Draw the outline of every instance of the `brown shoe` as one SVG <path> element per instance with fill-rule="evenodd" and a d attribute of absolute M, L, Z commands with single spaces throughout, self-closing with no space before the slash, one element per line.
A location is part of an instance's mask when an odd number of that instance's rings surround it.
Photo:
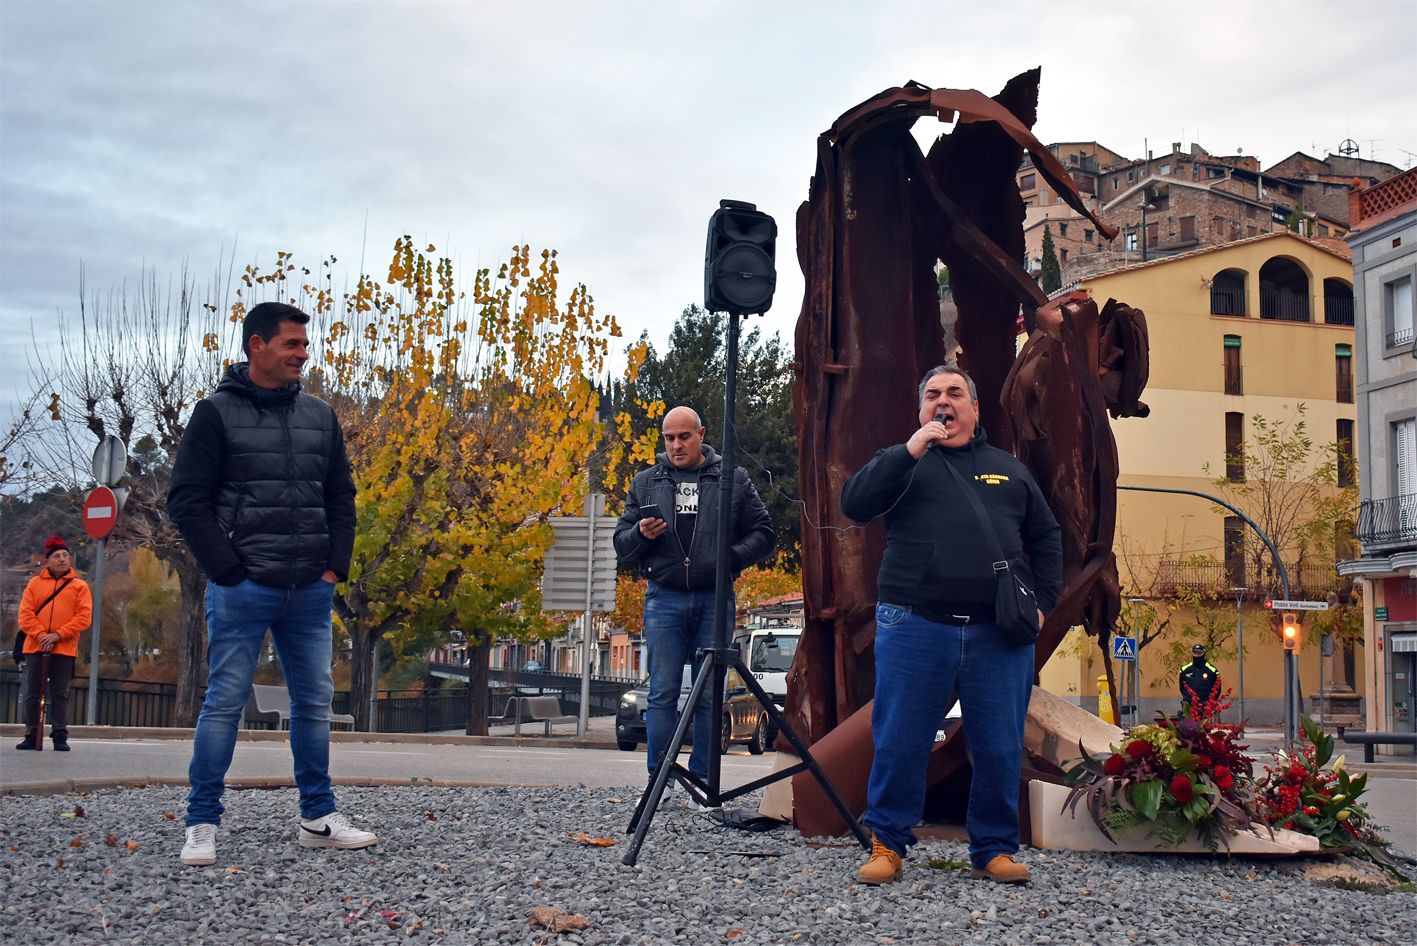
<path fill-rule="evenodd" d="M 990 859 L 984 868 L 974 868 L 970 875 L 975 879 L 989 879 L 998 883 L 1022 884 L 1029 881 L 1029 869 L 1024 865 L 1016 862 L 1012 855 L 1001 854 Z"/>
<path fill-rule="evenodd" d="M 878 840 L 872 835 L 872 851 L 869 859 L 858 872 L 858 878 L 861 883 L 869 885 L 880 885 L 898 880 L 902 875 L 903 869 L 901 856 Z"/>

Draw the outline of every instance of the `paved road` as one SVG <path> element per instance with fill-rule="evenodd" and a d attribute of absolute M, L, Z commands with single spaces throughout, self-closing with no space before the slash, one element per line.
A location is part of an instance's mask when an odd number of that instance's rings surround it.
<path fill-rule="evenodd" d="M 586 785 L 594 787 L 638 786 L 647 780 L 644 749 L 632 753 L 601 749 L 560 747 L 553 744 L 520 746 L 337 742 L 331 744 L 331 773 L 338 779 L 370 779 L 390 782 L 424 781 L 514 785 Z M 101 777 L 118 780 L 142 779 L 184 781 L 193 746 L 190 740 L 148 739 L 103 740 L 74 738 L 71 753 L 13 751 L 1 756 L 0 788 L 19 790 L 58 780 Z M 291 754 L 286 742 L 244 742 L 239 743 L 229 775 L 231 779 L 291 780 Z M 737 748 L 722 759 L 724 784 L 731 787 L 751 780 L 771 770 L 775 753 L 754 757 Z"/>

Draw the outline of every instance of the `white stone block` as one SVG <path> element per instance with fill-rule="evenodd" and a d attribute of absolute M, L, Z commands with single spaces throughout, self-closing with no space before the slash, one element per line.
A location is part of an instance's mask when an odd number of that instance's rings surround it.
<path fill-rule="evenodd" d="M 780 820 L 791 821 L 793 817 L 793 790 L 791 778 L 783 778 L 764 788 L 759 814 Z M 777 751 L 773 772 L 777 772 L 800 763 L 801 759 L 792 753 Z"/>
<path fill-rule="evenodd" d="M 1034 780 L 1028 783 L 1033 847 L 1061 850 L 1172 854 L 1206 854 L 1210 852 L 1202 840 L 1192 837 L 1176 847 L 1161 846 L 1154 837 L 1140 830 L 1119 835 L 1115 843 L 1100 830 L 1086 811 L 1082 801 L 1074 812 L 1065 813 L 1061 810 L 1069 792 L 1065 786 Z M 1304 855 L 1320 851 L 1318 838 L 1283 829 L 1274 829 L 1273 838 L 1265 827 L 1255 824 L 1250 831 L 1238 833 L 1230 839 L 1229 852 L 1234 854 L 1288 856 Z"/>

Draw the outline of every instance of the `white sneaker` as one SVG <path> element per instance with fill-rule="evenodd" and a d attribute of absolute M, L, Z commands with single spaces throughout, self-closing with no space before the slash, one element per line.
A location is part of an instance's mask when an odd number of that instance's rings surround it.
<path fill-rule="evenodd" d="M 215 841 L 217 824 L 195 824 L 186 828 L 186 839 L 180 855 L 181 864 L 188 866 L 209 866 L 216 862 L 216 848 Z"/>
<path fill-rule="evenodd" d="M 684 805 L 689 810 L 702 813 L 722 810 L 722 804 L 714 805 L 706 803 L 702 803 L 691 793 L 686 790 L 686 797 Z"/>
<path fill-rule="evenodd" d="M 337 811 L 312 821 L 302 821 L 299 830 L 299 844 L 304 847 L 316 848 L 361 849 L 376 845 L 377 835 L 353 827 L 345 816 Z"/>

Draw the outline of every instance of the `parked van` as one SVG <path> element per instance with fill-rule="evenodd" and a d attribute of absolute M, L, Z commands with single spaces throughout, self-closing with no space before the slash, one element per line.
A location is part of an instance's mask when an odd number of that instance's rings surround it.
<path fill-rule="evenodd" d="M 735 638 L 746 665 L 759 684 L 772 698 L 779 707 L 785 705 L 787 674 L 794 659 L 801 633 L 798 627 L 787 625 L 777 626 L 758 626 L 739 629 Z"/>

